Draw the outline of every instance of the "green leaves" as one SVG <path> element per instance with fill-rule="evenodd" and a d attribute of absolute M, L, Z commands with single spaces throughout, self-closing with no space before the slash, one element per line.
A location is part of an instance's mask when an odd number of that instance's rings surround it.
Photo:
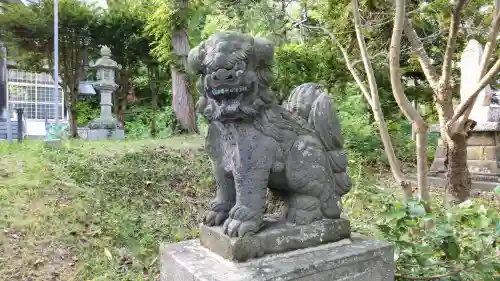
<path fill-rule="evenodd" d="M 455 260 L 459 258 L 461 250 L 460 251 L 460 247 L 458 244 L 455 240 L 451 240 L 449 241 L 448 241 L 444 244 L 445 248 L 446 257 L 451 260 Z"/>
<path fill-rule="evenodd" d="M 368 197 L 383 207 L 378 215 L 377 224 L 378 235 L 384 239 L 395 243 L 395 260 L 397 264 L 397 272 L 409 276 L 429 276 L 448 273 L 458 268 L 464 268 L 468 275 L 475 278 L 487 276 L 486 272 L 494 272 L 495 267 L 496 243 L 500 236 L 500 223 L 497 210 L 490 208 L 474 200 L 470 200 L 443 212 L 437 207 L 433 207 L 436 213 L 426 214 L 421 202 L 413 199 L 409 200 L 405 203 L 398 202 L 395 197 L 384 194 Z M 423 228 L 423 222 L 431 218 L 436 224 L 436 231 L 429 231 Z"/>
<path fill-rule="evenodd" d="M 476 228 L 481 228 L 479 229 L 486 228 L 491 224 L 492 220 L 486 216 L 484 215 L 479 215 L 473 219 L 473 224 L 474 224 Z"/>

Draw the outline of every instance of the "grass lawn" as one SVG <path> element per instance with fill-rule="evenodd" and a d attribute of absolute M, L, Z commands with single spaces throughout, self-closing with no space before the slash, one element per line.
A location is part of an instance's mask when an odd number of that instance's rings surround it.
<path fill-rule="evenodd" d="M 0 280 L 91 280 L 95 281 L 156 280 L 158 275 L 158 247 L 160 242 L 172 242 L 196 237 L 198 233 L 197 224 L 214 191 L 208 160 L 203 151 L 202 139 L 196 136 L 153 141 L 99 142 L 71 141 L 60 148 L 45 148 L 42 142 L 28 142 L 10 147 L 0 143 Z M 384 208 L 381 203 L 399 192 L 389 180 L 383 182 L 381 174 L 368 174 L 360 161 L 352 159 L 350 174 L 357 185 L 345 198 L 345 208 L 356 232 L 373 235 L 377 228 L 375 222 Z"/>
<path fill-rule="evenodd" d="M 110 142 L 71 142 L 61 149 L 44 148 L 41 142 L 32 142 L 9 148 L 5 146 L 1 147 L 0 171 L 0 280 L 155 280 L 157 272 L 157 250 L 160 242 L 182 240 L 196 236 L 198 216 L 207 202 L 212 184 L 207 160 L 201 151 L 202 143 L 200 138 L 192 137 L 188 139 L 178 138 L 160 141 Z"/>

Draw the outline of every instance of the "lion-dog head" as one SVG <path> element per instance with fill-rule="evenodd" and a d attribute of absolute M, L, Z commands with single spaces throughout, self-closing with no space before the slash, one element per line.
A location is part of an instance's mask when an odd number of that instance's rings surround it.
<path fill-rule="evenodd" d="M 216 33 L 189 52 L 188 61 L 188 69 L 199 76 L 197 83 L 197 88 L 201 95 L 197 104 L 199 112 L 203 114 L 208 120 L 217 121 L 251 119 L 268 106 L 274 102 L 274 96 L 269 87 L 273 77 L 271 69 L 274 55 L 274 48 L 271 42 L 266 39 L 229 31 Z"/>

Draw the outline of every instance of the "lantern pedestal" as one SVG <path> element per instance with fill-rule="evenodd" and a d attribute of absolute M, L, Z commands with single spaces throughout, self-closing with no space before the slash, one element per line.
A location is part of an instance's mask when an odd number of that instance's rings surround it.
<path fill-rule="evenodd" d="M 125 134 L 123 129 L 122 129 L 117 128 L 113 130 L 107 129 L 89 129 L 87 132 L 87 139 L 90 140 L 124 140 L 125 138 Z"/>

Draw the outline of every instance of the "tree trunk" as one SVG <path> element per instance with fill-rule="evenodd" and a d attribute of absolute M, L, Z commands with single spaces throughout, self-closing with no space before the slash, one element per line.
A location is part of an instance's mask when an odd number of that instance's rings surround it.
<path fill-rule="evenodd" d="M 158 104 L 158 94 L 160 86 L 160 79 L 159 66 L 157 66 L 151 71 L 150 72 L 150 76 L 153 75 L 153 77 L 150 77 L 150 80 L 154 79 L 155 83 L 150 83 L 150 87 L 152 96 L 151 103 L 152 101 L 152 109 L 151 132 L 151 136 L 156 139 L 157 133 L 157 125 L 156 121 Z"/>
<path fill-rule="evenodd" d="M 500 15 L 498 12 L 500 1 L 495 0 L 494 19 L 492 23 L 480 66 L 480 80 L 477 85 L 475 90 L 469 95 L 466 100 L 462 100 L 451 118 L 445 122 L 447 126 L 444 131 L 447 142 L 445 145 L 445 165 L 447 169 L 447 176 L 448 180 L 446 190 L 446 198 L 445 204 L 449 201 L 464 202 L 470 195 L 471 185 L 471 181 L 467 165 L 467 137 L 470 127 L 474 122 L 468 119 L 474 103 L 479 93 L 496 75 L 500 70 L 500 60 L 497 60 L 491 69 L 487 71 L 488 63 L 494 50 L 498 36 L 497 36 L 500 29 Z M 455 18 L 459 19 L 457 9 L 454 14 L 452 19 L 452 23 Z"/>
<path fill-rule="evenodd" d="M 457 138 L 451 139 L 448 135 L 446 128 L 446 124 L 450 121 L 454 114 L 452 102 L 452 95 L 449 76 L 451 65 L 449 61 L 454 52 L 457 33 L 457 23 L 460 19 L 456 18 L 461 14 L 457 10 L 463 6 L 464 2 L 460 0 L 453 15 L 454 19 L 450 25 L 450 29 L 445 58 L 446 66 L 442 67 L 447 69 L 440 79 L 421 41 L 411 23 L 409 19 L 405 17 L 404 32 L 411 44 L 413 53 L 418 59 L 428 82 L 434 91 L 435 95 L 435 107 L 438 114 L 441 131 L 441 135 L 444 151 L 447 152 L 445 156 L 445 167 L 447 171 L 447 185 L 446 189 L 450 194 L 454 201 L 463 201 L 464 194 L 469 192 L 471 186 L 469 173 L 467 168 L 463 169 L 463 166 L 467 167 L 466 141 L 457 136 Z M 458 165 L 453 163 L 455 159 L 465 159 Z M 448 197 L 446 195 L 445 202 Z"/>
<path fill-rule="evenodd" d="M 445 154 L 444 156 L 445 160 L 444 164 L 446 171 L 446 184 L 445 205 L 451 202 L 463 202 L 468 198 L 471 188 L 471 181 L 469 172 L 467 166 L 467 141 L 465 136 L 457 134 L 450 138 L 446 130 L 446 124 L 449 122 L 453 115 L 452 94 L 450 89 L 443 88 L 443 85 L 439 85 L 436 101 L 436 107 L 438 114 L 439 122 L 441 130 L 440 131 L 442 143 Z"/>
<path fill-rule="evenodd" d="M 379 97 L 378 88 L 364 38 L 361 29 L 361 18 L 359 12 L 359 7 L 358 0 L 352 0 L 353 14 L 355 26 L 356 36 L 361 53 L 361 55 L 364 66 L 366 72 L 371 94 L 366 90 L 360 79 L 357 75 L 353 67 L 349 62 L 347 53 L 342 51 L 349 68 L 355 79 L 360 87 L 373 111 L 374 117 L 378 125 L 381 138 L 389 163 L 393 175 L 395 179 L 401 187 L 403 192 L 404 200 L 407 200 L 413 196 L 410 183 L 401 171 L 401 167 L 396 157 L 381 107 Z"/>
<path fill-rule="evenodd" d="M 445 154 L 445 167 L 447 170 L 447 181 L 445 203 L 446 205 L 449 200 L 461 202 L 467 199 L 470 193 L 471 185 L 470 176 L 467 167 L 467 143 L 465 135 L 454 135 L 450 136 L 446 131 L 446 125 L 454 115 L 452 101 L 451 81 L 450 80 L 452 68 L 451 68 L 453 56 L 456 50 L 456 44 L 461 16 L 460 13 L 463 7 L 467 4 L 467 0 L 458 0 L 453 11 L 450 23 L 448 40 L 443 59 L 442 71 L 438 84 L 437 99 L 436 106 L 438 111 L 441 128 L 441 133 Z M 463 163 L 456 163 L 457 160 Z"/>
<path fill-rule="evenodd" d="M 152 91 L 152 111 L 151 130 L 151 136 L 154 138 L 156 138 L 157 134 L 157 128 L 156 121 L 158 102 L 158 94 L 156 90 L 154 91 Z"/>
<path fill-rule="evenodd" d="M 189 38 L 186 20 L 184 17 L 181 24 L 180 22 L 178 29 L 174 30 L 172 37 L 172 45 L 174 53 L 178 58 L 178 64 L 171 67 L 172 79 L 173 107 L 176 117 L 183 131 L 190 133 L 196 133 L 196 123 L 194 105 L 189 89 L 188 82 L 185 75 L 187 63 L 187 57 L 190 49 L 189 42 Z M 177 2 L 180 16 L 186 14 L 188 6 L 188 0 L 178 0 Z"/>
<path fill-rule="evenodd" d="M 427 125 L 418 111 L 410 102 L 405 94 L 401 80 L 400 58 L 401 48 L 401 37 L 403 32 L 405 13 L 405 0 L 395 0 L 395 6 L 396 12 L 394 20 L 394 24 L 389 53 L 389 62 L 391 83 L 393 94 L 398 105 L 404 114 L 412 123 L 413 130 L 416 134 L 417 176 L 419 200 L 422 200 L 426 213 L 431 213 L 430 198 L 428 188 L 427 145 Z M 435 229 L 435 223 L 429 219 L 426 223 L 426 229 Z"/>
<path fill-rule="evenodd" d="M 115 114 L 118 122 L 123 126 L 124 126 L 124 115 L 126 111 L 127 107 L 127 97 L 129 89 L 129 82 L 130 76 L 125 69 L 122 74 L 120 76 L 120 82 L 122 86 L 121 86 L 120 90 L 113 95 L 116 99 L 116 100 L 113 107 L 115 110 Z"/>
<path fill-rule="evenodd" d="M 451 138 L 447 138 L 447 142 L 444 146 L 445 156 L 445 166 L 447 170 L 446 202 L 453 202 L 457 203 L 465 201 L 469 197 L 471 188 L 471 180 L 467 164 L 467 140 L 466 136 L 459 134 L 455 134 Z"/>
<path fill-rule="evenodd" d="M 113 94 L 112 99 L 113 97 L 113 106 L 112 111 L 115 116 L 118 116 L 119 114 L 119 107 L 117 106 L 119 103 L 120 102 L 118 96 L 119 96 L 118 93 L 119 93 L 117 90 L 117 92 Z"/>
<path fill-rule="evenodd" d="M 118 114 L 117 115 L 117 119 L 124 128 L 125 117 L 126 116 L 124 116 L 127 109 L 127 98 L 123 96 L 119 103 L 119 105 L 114 105 L 118 107 L 119 106 Z"/>
<path fill-rule="evenodd" d="M 77 138 L 79 137 L 77 128 L 77 117 L 76 102 L 76 98 L 78 94 L 78 90 L 77 88 L 75 93 L 75 89 L 73 89 L 73 91 L 69 93 L 69 99 L 70 97 L 68 109 L 69 111 L 70 130 L 71 138 Z"/>

